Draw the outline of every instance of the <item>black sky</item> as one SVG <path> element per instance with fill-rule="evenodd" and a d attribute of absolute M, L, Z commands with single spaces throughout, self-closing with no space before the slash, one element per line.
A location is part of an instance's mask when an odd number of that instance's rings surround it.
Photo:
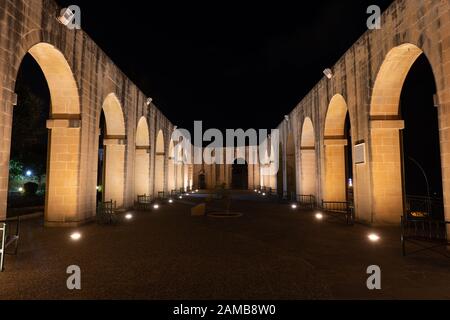
<path fill-rule="evenodd" d="M 367 6 L 377 4 L 384 10 L 393 0 L 323 1 L 306 2 L 298 1 L 295 5 L 290 2 L 247 3 L 226 1 L 192 2 L 182 4 L 166 1 L 162 2 L 126 1 L 109 2 L 105 1 L 59 0 L 60 5 L 78 4 L 82 11 L 82 27 L 127 75 L 148 95 L 153 97 L 155 103 L 172 122 L 180 127 L 191 128 L 193 120 L 204 120 L 204 127 L 227 128 L 275 128 L 283 118 L 322 77 L 322 69 L 333 65 L 366 30 Z"/>

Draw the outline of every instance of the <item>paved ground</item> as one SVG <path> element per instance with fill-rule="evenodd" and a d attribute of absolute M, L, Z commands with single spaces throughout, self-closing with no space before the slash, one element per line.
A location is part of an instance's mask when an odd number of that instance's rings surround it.
<path fill-rule="evenodd" d="M 294 211 L 287 205 L 252 201 L 252 196 L 247 196 L 245 201 L 235 202 L 233 207 L 245 214 L 239 219 L 194 218 L 190 216 L 190 206 L 184 203 L 168 205 L 155 212 L 135 212 L 133 220 L 114 226 L 88 225 L 78 229 L 84 237 L 78 242 L 69 241 L 69 234 L 74 230 L 43 228 L 41 220 L 30 220 L 23 224 L 20 252 L 17 257 L 7 257 L 5 273 L 0 273 L 0 299 L 231 299 L 364 299 L 419 298 L 450 299 L 450 259 L 425 253 L 404 257 L 400 255 L 399 229 L 379 229 L 382 240 L 376 244 L 367 242 L 367 235 L 372 229 L 358 225 L 350 227 L 335 221 L 316 222 L 312 211 Z M 73 292 L 66 289 L 66 267 L 73 264 L 80 265 L 82 273 L 82 291 Z M 374 263 L 382 268 L 382 290 L 376 292 L 366 289 L 366 268 Z"/>

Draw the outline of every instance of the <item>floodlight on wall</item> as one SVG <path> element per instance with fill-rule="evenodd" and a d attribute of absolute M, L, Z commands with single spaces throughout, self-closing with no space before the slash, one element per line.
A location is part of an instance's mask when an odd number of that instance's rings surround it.
<path fill-rule="evenodd" d="M 72 21 L 75 15 L 75 14 L 70 8 L 66 8 L 61 14 L 57 19 L 60 23 L 66 26 Z"/>
<path fill-rule="evenodd" d="M 16 93 L 13 93 L 12 98 L 12 104 L 13 106 L 17 106 L 18 102 L 18 97 Z"/>
<path fill-rule="evenodd" d="M 434 107 L 438 108 L 439 106 L 439 98 L 437 94 L 434 94 L 433 97 Z"/>
<path fill-rule="evenodd" d="M 323 72 L 325 76 L 329 79 L 332 79 L 333 75 L 332 70 L 328 68 L 323 71 Z"/>
<path fill-rule="evenodd" d="M 286 122 L 289 122 L 289 118 L 290 119 L 288 115 L 285 115 L 284 117 Z"/>
<path fill-rule="evenodd" d="M 150 106 L 151 102 L 152 104 L 153 99 L 151 98 L 147 98 L 146 103 L 147 106 Z"/>

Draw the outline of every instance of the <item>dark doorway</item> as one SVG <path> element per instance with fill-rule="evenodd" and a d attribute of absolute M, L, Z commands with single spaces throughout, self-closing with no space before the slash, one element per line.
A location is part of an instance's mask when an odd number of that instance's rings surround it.
<path fill-rule="evenodd" d="M 206 189 L 206 179 L 205 174 L 201 173 L 203 174 L 199 174 L 198 180 L 199 182 L 199 189 L 203 189 L 202 190 Z"/>
<path fill-rule="evenodd" d="M 106 121 L 105 116 L 103 110 L 101 112 L 99 130 L 99 140 L 98 157 L 97 180 L 97 203 L 104 201 L 104 171 L 105 173 L 104 164 L 105 156 L 104 139 L 106 135 Z"/>
<path fill-rule="evenodd" d="M 409 71 L 402 90 L 400 104 L 402 117 L 405 123 L 405 128 L 402 132 L 404 183 L 404 191 L 407 209 L 419 213 L 424 213 L 438 219 L 443 219 L 444 214 L 442 196 L 443 198 L 438 117 L 438 110 L 434 105 L 434 96 L 436 92 L 436 86 L 432 69 L 427 57 L 423 53 L 415 62 Z"/>
<path fill-rule="evenodd" d="M 13 117 L 10 160 L 9 167 L 8 206 L 7 216 L 11 216 L 23 213 L 28 213 L 26 208 L 34 210 L 45 205 L 47 162 L 48 131 L 45 125 L 50 113 L 50 92 L 46 78 L 39 65 L 28 52 L 24 57 L 18 72 L 15 89 L 18 99 L 17 104 L 14 108 Z"/>
<path fill-rule="evenodd" d="M 349 112 L 347 112 L 344 130 L 345 138 L 347 141 L 347 145 L 345 149 L 345 163 L 346 169 L 345 167 L 346 175 L 346 198 L 348 203 L 354 204 L 353 179 L 353 159 L 352 148 L 353 150 L 351 131 L 351 124 L 350 119 Z"/>
<path fill-rule="evenodd" d="M 248 167 L 247 163 L 243 160 L 242 159 L 240 160 L 235 160 L 234 164 L 232 166 L 232 188 L 238 190 L 247 190 L 248 188 Z"/>

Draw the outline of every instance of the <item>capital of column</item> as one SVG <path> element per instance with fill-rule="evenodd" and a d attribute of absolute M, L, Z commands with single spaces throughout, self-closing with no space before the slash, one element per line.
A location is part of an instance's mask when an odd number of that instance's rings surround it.
<path fill-rule="evenodd" d="M 51 119 L 47 120 L 46 125 L 47 129 L 64 128 L 77 129 L 81 128 L 81 120 L 77 119 Z"/>
<path fill-rule="evenodd" d="M 103 144 L 104 146 L 113 145 L 123 145 L 123 146 L 127 144 L 126 136 L 117 136 L 111 137 L 113 136 L 108 136 L 103 140 Z"/>
<path fill-rule="evenodd" d="M 325 137 L 324 140 L 324 145 L 327 146 L 347 146 L 348 144 L 348 140 L 346 139 L 329 137 Z"/>
<path fill-rule="evenodd" d="M 403 120 L 395 119 L 380 119 L 372 118 L 370 121 L 370 125 L 371 129 L 395 129 L 400 130 L 405 128 L 405 125 Z"/>

